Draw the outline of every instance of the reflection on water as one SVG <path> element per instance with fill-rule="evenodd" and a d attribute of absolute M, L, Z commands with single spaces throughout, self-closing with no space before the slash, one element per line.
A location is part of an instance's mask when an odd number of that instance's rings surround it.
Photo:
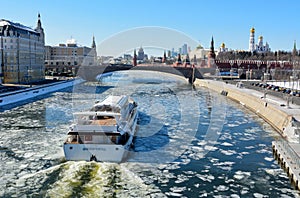
<path fill-rule="evenodd" d="M 221 96 L 201 88 L 194 90 L 184 81 L 158 73 L 137 73 L 132 71 L 125 73 L 121 72 L 103 79 L 101 83 L 88 83 L 77 86 L 71 91 L 64 91 L 55 93 L 50 97 L 0 112 L 0 160 L 0 193 L 1 197 L 21 196 L 74 197 L 167 197 L 171 196 L 182 197 L 210 197 L 214 196 L 237 197 L 279 197 L 283 195 L 296 198 L 297 194 L 291 186 L 288 178 L 272 158 L 271 142 L 277 134 L 272 128 L 247 110 Z M 73 121 L 72 112 L 88 108 L 97 100 L 101 100 L 111 94 L 115 95 L 124 94 L 129 94 L 136 99 L 139 105 L 139 127 L 129 159 L 126 163 L 65 162 L 62 147 L 69 126 Z"/>

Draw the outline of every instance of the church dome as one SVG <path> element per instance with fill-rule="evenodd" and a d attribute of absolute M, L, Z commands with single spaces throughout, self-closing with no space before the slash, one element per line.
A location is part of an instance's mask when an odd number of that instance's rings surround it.
<path fill-rule="evenodd" d="M 263 36 L 259 36 L 259 39 L 262 40 L 263 38 Z"/>
<path fill-rule="evenodd" d="M 255 33 L 255 28 L 253 26 L 250 30 L 251 33 Z"/>
<path fill-rule="evenodd" d="M 221 46 L 221 48 L 225 48 L 225 43 L 222 43 Z"/>

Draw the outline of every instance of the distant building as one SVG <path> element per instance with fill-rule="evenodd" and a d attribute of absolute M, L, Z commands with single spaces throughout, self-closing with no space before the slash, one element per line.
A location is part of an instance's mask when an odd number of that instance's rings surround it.
<path fill-rule="evenodd" d="M 263 36 L 260 36 L 259 39 L 258 44 L 256 46 L 256 52 L 267 52 L 271 51 L 271 50 L 268 43 L 266 42 L 265 46 L 263 43 Z"/>
<path fill-rule="evenodd" d="M 224 52 L 228 52 L 228 48 L 225 47 L 225 43 L 222 43 L 219 49 L 219 53 L 222 52 L 220 53 Z"/>
<path fill-rule="evenodd" d="M 182 53 L 183 55 L 187 55 L 188 53 L 188 48 L 187 44 L 183 44 L 182 49 Z"/>
<path fill-rule="evenodd" d="M 167 57 L 171 57 L 171 51 L 169 49 L 167 52 Z"/>
<path fill-rule="evenodd" d="M 123 57 L 125 60 L 132 60 L 134 58 L 129 54 L 124 54 Z"/>
<path fill-rule="evenodd" d="M 0 30 L 1 54 L 0 61 L 1 65 L 0 69 L 0 73 L 3 78 L 3 83 L 29 83 L 44 80 L 45 77 L 44 72 L 45 68 L 44 63 L 45 37 L 40 18 L 40 14 L 38 14 L 37 26 L 35 29 L 25 26 L 21 24 L 2 19 L 0 21 Z"/>
<path fill-rule="evenodd" d="M 177 57 L 178 53 L 176 52 L 174 48 L 172 48 L 171 55 L 171 57 Z"/>
<path fill-rule="evenodd" d="M 201 59 L 206 59 L 210 51 L 210 49 L 205 49 L 200 45 L 194 50 L 193 50 L 189 53 L 189 57 L 195 57 L 196 55 L 196 58 L 200 60 Z"/>
<path fill-rule="evenodd" d="M 263 36 L 260 36 L 258 40 L 258 44 L 255 44 L 255 29 L 252 27 L 250 30 L 249 48 L 249 51 L 253 53 L 254 52 L 262 53 L 266 52 L 270 52 L 271 50 L 268 43 L 266 41 L 266 43 L 264 46 L 263 40 Z"/>
<path fill-rule="evenodd" d="M 144 51 L 142 47 L 140 47 L 138 51 L 137 60 L 142 61 L 146 58 L 145 57 Z"/>
<path fill-rule="evenodd" d="M 182 54 L 182 48 L 179 48 L 178 51 L 179 54 Z"/>
<path fill-rule="evenodd" d="M 66 44 L 60 44 L 57 46 L 46 46 L 45 54 L 46 60 L 45 58 L 45 63 L 46 67 L 49 66 L 86 66 L 93 65 L 97 64 L 97 55 L 96 48 L 95 39 L 93 36 L 93 41 L 91 47 L 82 46 L 78 46 L 75 39 L 72 39 L 68 40 Z"/>
<path fill-rule="evenodd" d="M 110 60 L 113 59 L 113 56 L 100 56 L 99 59 L 100 64 L 105 64 L 109 63 Z"/>

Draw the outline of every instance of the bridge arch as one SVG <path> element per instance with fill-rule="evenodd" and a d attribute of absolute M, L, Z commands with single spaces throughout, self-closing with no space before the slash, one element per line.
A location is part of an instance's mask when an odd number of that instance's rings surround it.
<path fill-rule="evenodd" d="M 93 81 L 95 81 L 97 76 L 103 74 L 110 72 L 120 71 L 124 70 L 145 71 L 155 71 L 167 73 L 179 76 L 188 79 L 189 83 L 193 83 L 197 77 L 199 79 L 203 78 L 201 72 L 200 74 L 199 70 L 191 67 L 177 67 L 162 65 L 153 65 L 141 66 L 123 65 L 118 65 L 110 66 L 112 65 L 108 65 L 106 66 L 88 66 L 80 67 L 79 72 L 78 70 L 77 76 L 78 76 L 86 80 Z"/>

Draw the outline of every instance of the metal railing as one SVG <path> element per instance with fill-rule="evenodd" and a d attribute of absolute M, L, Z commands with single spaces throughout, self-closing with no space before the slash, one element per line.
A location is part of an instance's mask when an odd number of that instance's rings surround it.
<path fill-rule="evenodd" d="M 279 140 L 276 140 L 277 145 L 283 148 L 287 153 L 292 160 L 297 166 L 298 169 L 300 169 L 300 158 L 298 154 L 293 150 L 287 141 L 282 139 L 277 139 Z"/>

